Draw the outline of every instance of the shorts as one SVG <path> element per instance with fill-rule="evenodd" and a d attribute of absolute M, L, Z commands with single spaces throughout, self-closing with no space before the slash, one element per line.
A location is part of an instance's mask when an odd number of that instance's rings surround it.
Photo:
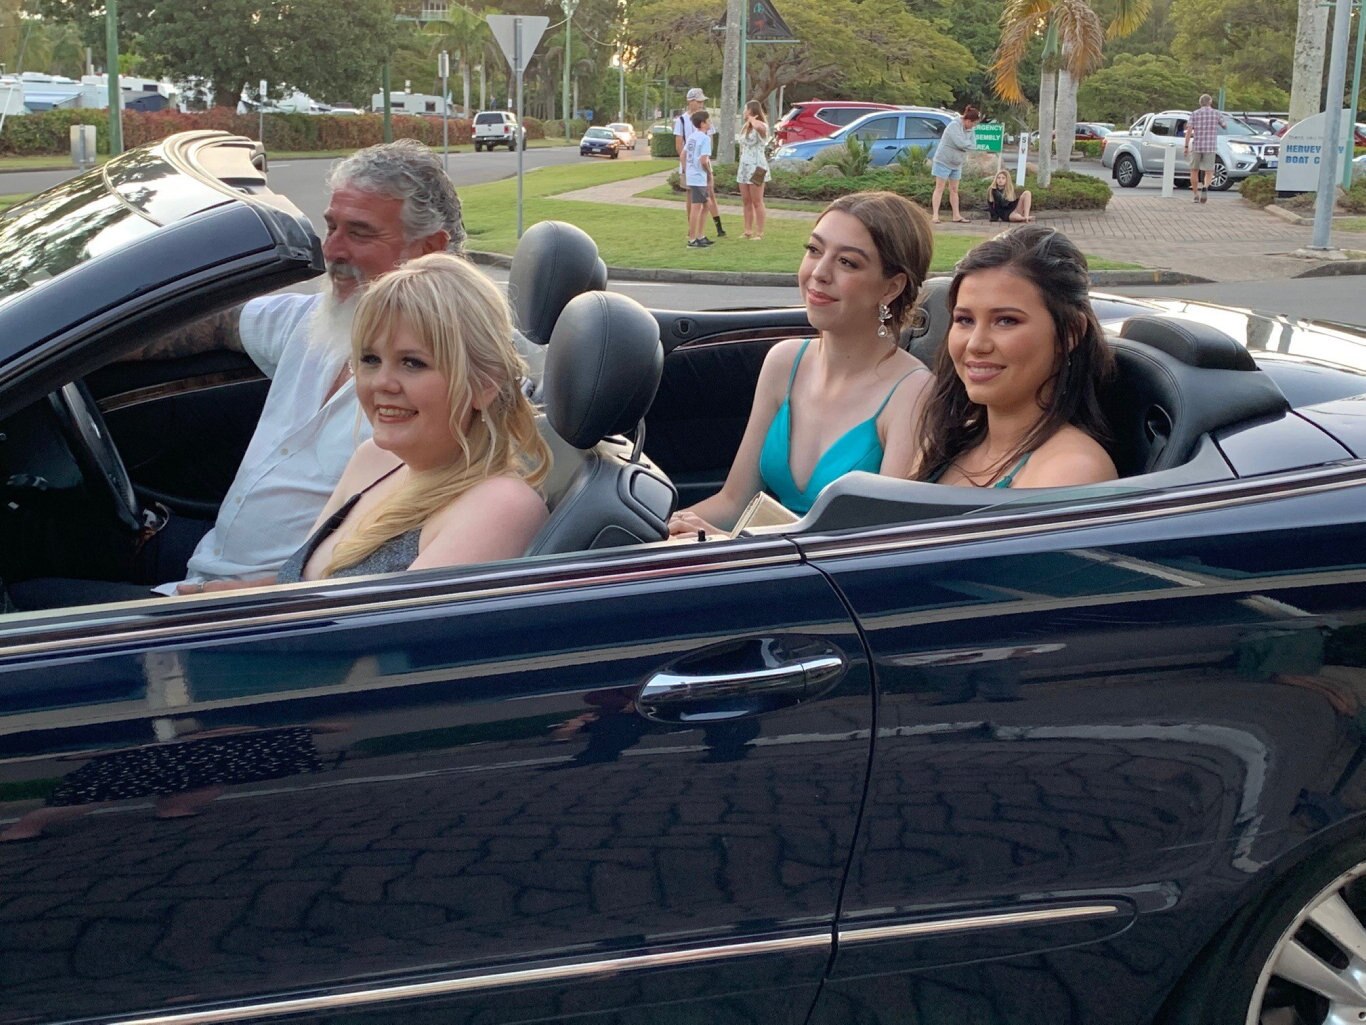
<path fill-rule="evenodd" d="M 706 203 L 709 197 L 709 191 L 708 186 L 704 185 L 699 186 L 695 185 L 688 185 L 688 198 L 691 203 Z"/>
<path fill-rule="evenodd" d="M 1205 170 L 1214 171 L 1216 153 L 1208 151 L 1198 151 L 1192 150 L 1190 158 L 1190 170 L 1193 172 Z"/>
<path fill-rule="evenodd" d="M 962 167 L 951 168 L 944 166 L 936 161 L 932 161 L 932 176 L 939 179 L 946 179 L 952 181 L 960 180 L 962 175 Z"/>

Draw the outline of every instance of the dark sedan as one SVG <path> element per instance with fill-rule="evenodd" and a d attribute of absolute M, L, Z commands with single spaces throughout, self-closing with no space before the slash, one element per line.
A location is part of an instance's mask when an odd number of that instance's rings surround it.
<path fill-rule="evenodd" d="M 613 132 L 607 128 L 597 127 L 590 127 L 585 133 L 580 142 L 580 156 L 607 155 L 614 159 L 618 158 L 622 143 L 620 138 Z"/>
<path fill-rule="evenodd" d="M 1212 306 L 1095 297 L 1121 369 L 1105 400 L 1120 481 L 1071 489 L 982 491 L 853 474 L 834 483 L 800 522 L 697 544 L 661 544 L 673 506 L 717 488 L 738 444 L 764 353 L 778 339 L 807 329 L 803 310 L 647 311 L 604 286 L 595 246 L 577 230 L 548 221 L 527 231 L 511 273 L 521 328 L 545 354 L 545 430 L 556 451 L 547 528 L 528 557 L 502 563 L 86 607 L 0 613 L 0 1024 L 581 1023 L 1120 1025 L 1184 1022 L 1323 1025 L 1355 1019 L 1366 1003 L 1366 459 L 1366 334 Z M 10 210 L 0 222 L 0 430 L 4 579 L 116 574 L 156 509 L 210 516 L 227 487 L 265 391 L 256 367 L 234 352 L 143 363 L 129 354 L 194 317 L 322 273 L 319 244 L 304 216 L 268 186 L 250 141 L 203 131 L 130 153 Z M 932 359 L 948 323 L 939 280 L 909 346 Z"/>

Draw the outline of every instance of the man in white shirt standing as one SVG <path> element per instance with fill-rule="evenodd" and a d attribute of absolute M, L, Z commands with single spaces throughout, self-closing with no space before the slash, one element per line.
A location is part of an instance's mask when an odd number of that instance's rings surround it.
<path fill-rule="evenodd" d="M 687 141 L 698 131 L 692 123 L 692 115 L 704 108 L 706 98 L 703 89 L 694 87 L 688 90 L 686 95 L 687 105 L 686 110 L 676 118 L 673 126 L 676 150 L 680 163 L 680 176 L 685 192 L 685 201 L 690 234 L 689 241 L 694 240 L 691 233 L 693 224 L 692 193 L 687 187 L 685 158 Z M 709 170 L 707 180 L 707 197 L 705 205 L 713 220 L 718 238 L 726 237 L 714 192 L 714 181 Z M 710 125 L 707 130 L 708 139 L 714 130 Z"/>

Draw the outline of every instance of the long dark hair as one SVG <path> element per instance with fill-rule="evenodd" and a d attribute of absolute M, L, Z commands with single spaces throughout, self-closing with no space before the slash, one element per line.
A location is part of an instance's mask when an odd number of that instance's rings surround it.
<path fill-rule="evenodd" d="M 1039 420 L 1004 465 L 1037 448 L 1064 426 L 1076 426 L 1103 445 L 1109 437 L 1098 394 L 1101 385 L 1114 373 L 1114 359 L 1089 301 L 1089 280 L 1086 258 L 1068 238 L 1055 229 L 1025 223 L 975 247 L 959 262 L 946 299 L 951 314 L 963 281 L 970 273 L 1003 267 L 1036 286 L 1050 314 L 1055 330 L 1054 372 L 1038 392 Z M 927 479 L 982 441 L 988 428 L 985 407 L 971 401 L 946 344 L 937 357 L 935 386 L 921 413 L 921 458 L 916 478 Z"/>
<path fill-rule="evenodd" d="M 888 191 L 866 191 L 841 196 L 828 205 L 816 222 L 832 211 L 843 212 L 857 219 L 870 234 L 881 262 L 883 275 L 888 278 L 900 273 L 906 276 L 906 284 L 902 291 L 888 303 L 891 329 L 897 332 L 910 320 L 915 303 L 927 275 L 933 248 L 933 230 L 923 209 L 899 194 Z"/>

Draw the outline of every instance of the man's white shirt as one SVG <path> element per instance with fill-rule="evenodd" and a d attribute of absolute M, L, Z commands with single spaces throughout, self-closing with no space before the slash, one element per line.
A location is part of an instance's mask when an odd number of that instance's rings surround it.
<path fill-rule="evenodd" d="M 271 380 L 268 396 L 244 458 L 219 511 L 215 526 L 200 542 L 188 564 L 188 581 L 246 579 L 274 573 L 303 543 L 359 443 L 371 435 L 370 423 L 360 414 L 353 379 L 349 379 L 329 398 L 325 398 L 346 357 L 345 345 L 310 343 L 310 325 L 322 295 L 281 294 L 252 300 L 242 310 L 239 330 L 245 351 Z M 155 588 L 163 594 L 175 594 L 175 583 Z"/>

